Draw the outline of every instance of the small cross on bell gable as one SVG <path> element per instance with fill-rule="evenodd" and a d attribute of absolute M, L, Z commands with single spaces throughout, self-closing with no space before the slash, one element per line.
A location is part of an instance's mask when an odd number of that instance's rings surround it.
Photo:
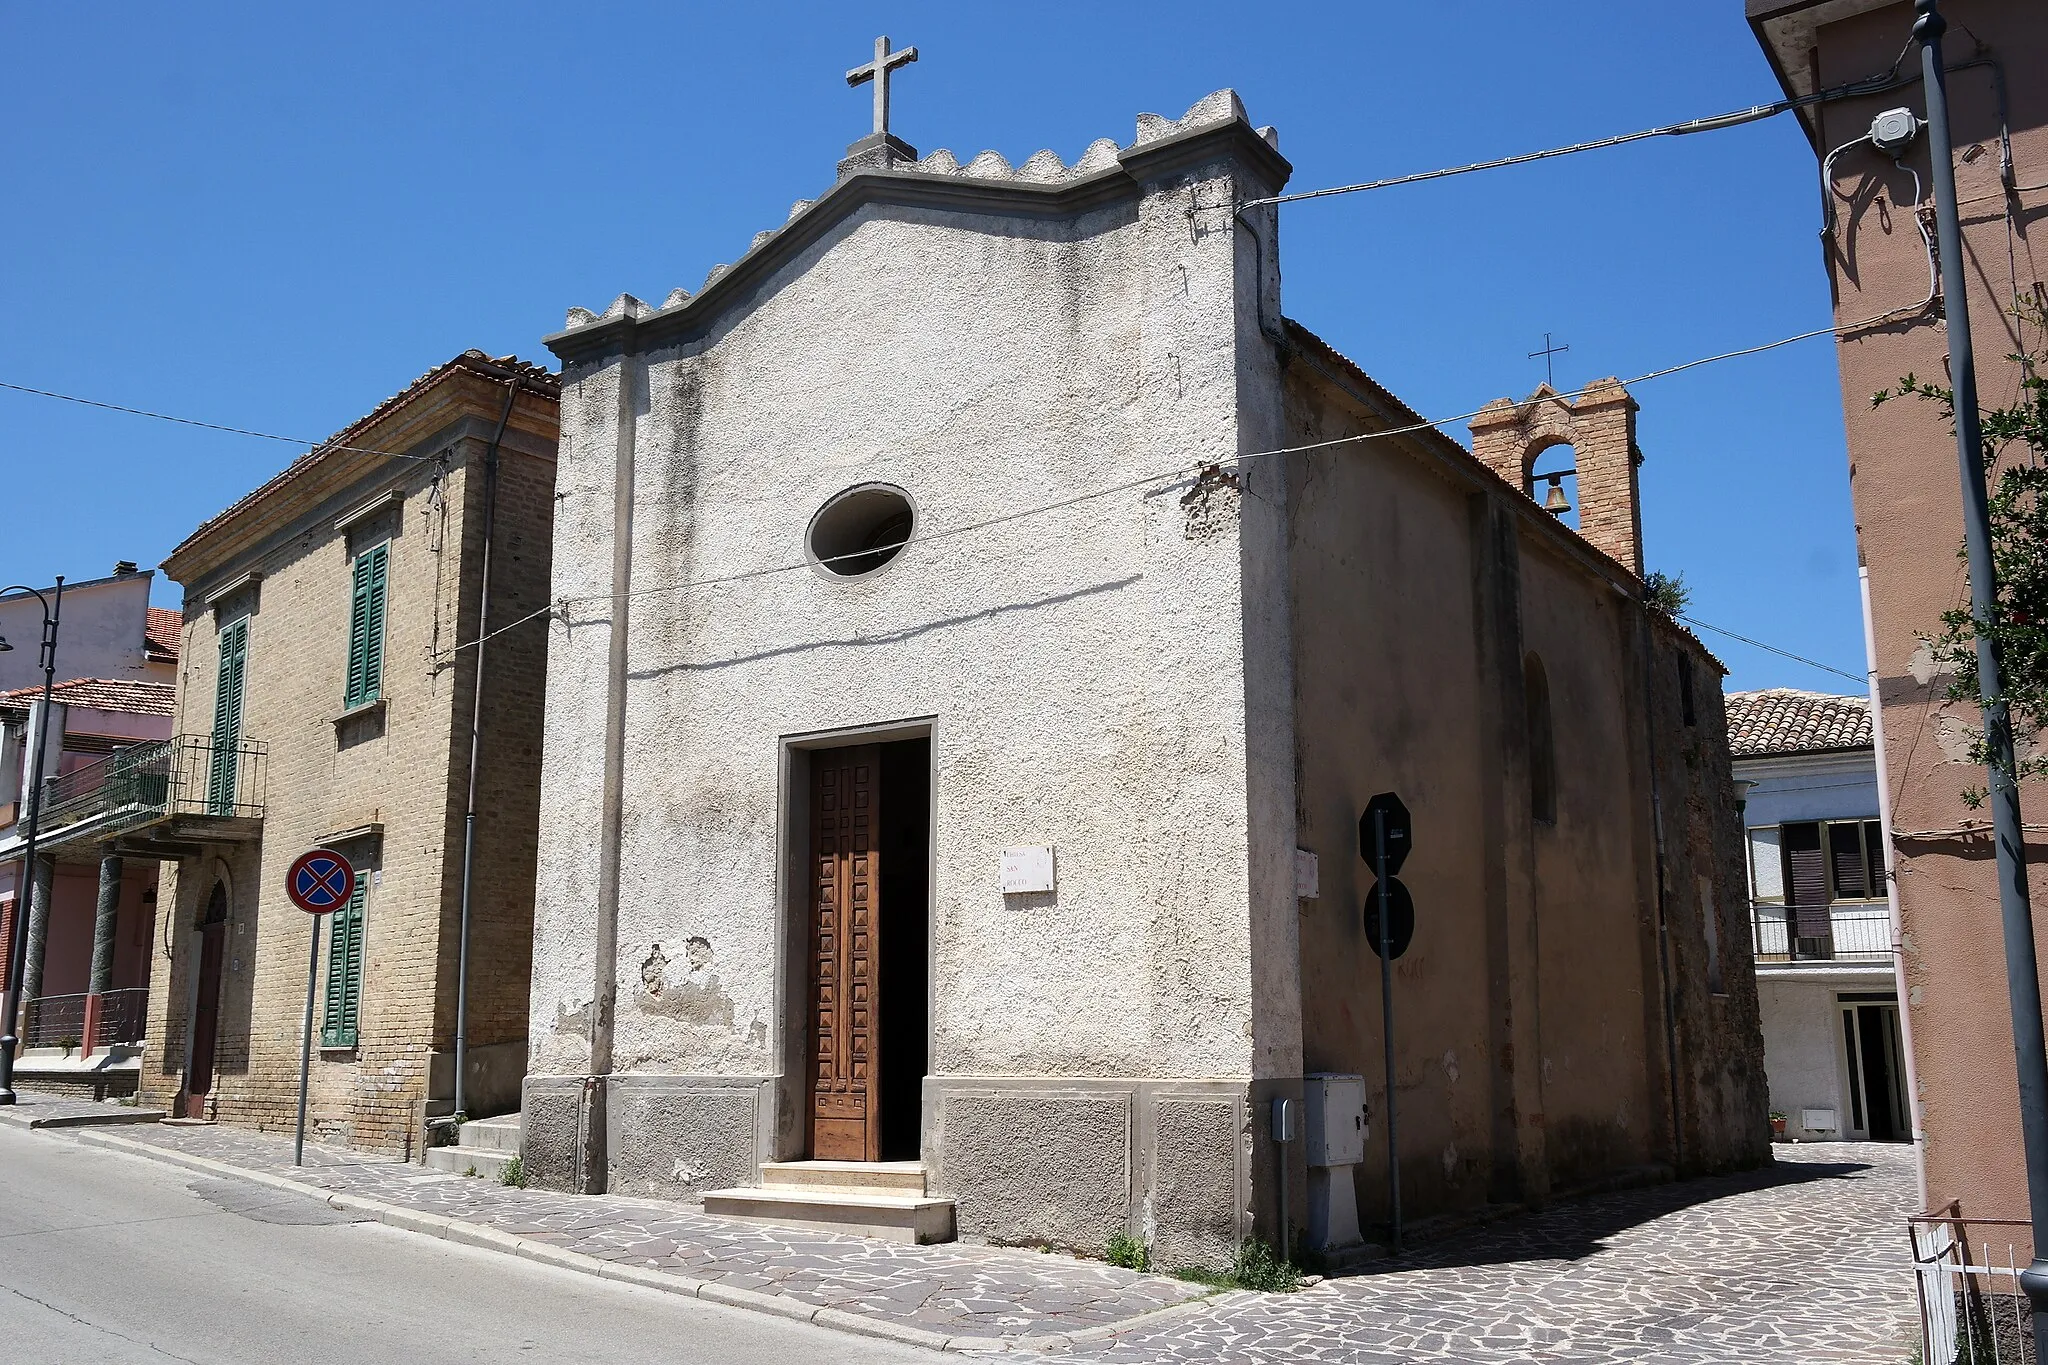
<path fill-rule="evenodd" d="M 848 146 L 846 156 L 837 165 L 841 177 L 867 170 L 887 170 L 899 162 L 914 162 L 918 157 L 918 150 L 889 131 L 891 77 L 894 71 L 918 60 L 918 52 L 915 46 L 891 52 L 889 38 L 885 35 L 876 38 L 873 61 L 846 72 L 846 83 L 851 87 L 872 82 L 874 119 L 871 133 Z"/>

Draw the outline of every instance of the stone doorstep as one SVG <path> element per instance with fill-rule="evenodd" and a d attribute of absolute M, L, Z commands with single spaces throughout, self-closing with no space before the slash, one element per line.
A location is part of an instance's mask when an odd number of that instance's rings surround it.
<path fill-rule="evenodd" d="M 801 1160 L 763 1163 L 759 1168 L 764 1187 L 827 1192 L 924 1196 L 927 1192 L 925 1166 L 919 1161 L 871 1162 L 823 1160 Z"/>
<path fill-rule="evenodd" d="M 496 1118 L 467 1121 L 458 1128 L 457 1147 L 470 1150 L 487 1150 L 516 1155 L 520 1152 L 522 1132 L 521 1115 L 515 1114 Z"/>
<path fill-rule="evenodd" d="M 856 1192 L 786 1187 L 754 1187 L 706 1192 L 702 1203 L 706 1214 L 786 1227 L 837 1232 L 911 1244 L 924 1244 L 954 1239 L 954 1208 L 952 1200 L 905 1194 Z"/>
<path fill-rule="evenodd" d="M 455 1146 L 432 1148 L 425 1153 L 427 1168 L 466 1176 L 473 1169 L 477 1177 L 498 1180 L 507 1164 L 518 1156 L 517 1152 L 478 1147 Z"/>

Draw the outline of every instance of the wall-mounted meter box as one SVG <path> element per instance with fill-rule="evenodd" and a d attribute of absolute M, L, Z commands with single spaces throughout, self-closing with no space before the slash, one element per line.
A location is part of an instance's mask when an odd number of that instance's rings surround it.
<path fill-rule="evenodd" d="M 1361 1075 L 1318 1073 L 1304 1077 L 1304 1130 L 1306 1162 L 1311 1167 L 1348 1166 L 1363 1162 L 1366 1132 L 1364 1079 Z"/>

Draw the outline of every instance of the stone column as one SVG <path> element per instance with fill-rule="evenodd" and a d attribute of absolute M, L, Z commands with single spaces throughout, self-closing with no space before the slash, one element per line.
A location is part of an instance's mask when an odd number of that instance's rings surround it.
<path fill-rule="evenodd" d="M 111 988 L 119 904 L 123 873 L 123 860 L 109 848 L 103 851 L 100 867 L 90 978 L 81 1043 L 83 1056 L 90 1056 L 97 1046 L 103 1009 L 103 996 Z"/>
<path fill-rule="evenodd" d="M 46 855 L 37 858 L 32 881 L 28 928 L 23 969 L 22 1000 L 31 1002 L 41 997 L 44 964 L 54 887 L 55 861 Z"/>

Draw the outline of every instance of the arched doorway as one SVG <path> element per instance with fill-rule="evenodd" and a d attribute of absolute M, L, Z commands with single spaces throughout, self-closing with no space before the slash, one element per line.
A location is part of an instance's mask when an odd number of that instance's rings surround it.
<path fill-rule="evenodd" d="M 201 936 L 191 1024 L 191 1046 L 184 1090 L 183 1117 L 204 1119 L 206 1104 L 214 1077 L 221 988 L 229 898 L 226 882 L 216 879 L 197 927 Z"/>

